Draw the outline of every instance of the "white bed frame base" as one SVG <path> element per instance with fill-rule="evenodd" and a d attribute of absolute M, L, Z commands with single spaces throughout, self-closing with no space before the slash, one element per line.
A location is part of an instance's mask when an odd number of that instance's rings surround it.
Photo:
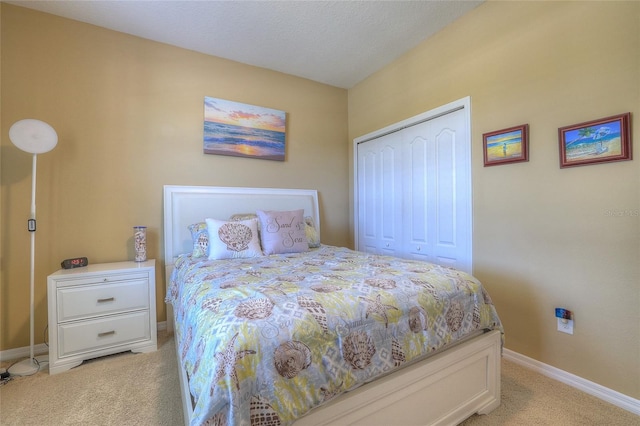
<path fill-rule="evenodd" d="M 499 331 L 492 331 L 481 336 L 436 355 L 422 362 L 411 365 L 393 374 L 382 378 L 346 394 L 334 401 L 315 410 L 295 423 L 296 426 L 326 425 L 430 425 L 456 425 L 474 413 L 487 414 L 500 405 L 500 355 L 501 340 Z"/>
<path fill-rule="evenodd" d="M 500 385 L 501 340 L 500 331 L 492 331 L 473 338 L 341 396 L 322 406 L 295 422 L 295 426 L 316 425 L 455 425 L 474 414 L 487 414 L 500 405 Z M 235 213 L 249 213 L 258 210 L 281 210 L 303 208 L 306 215 L 313 217 L 319 230 L 320 223 L 317 193 L 315 190 L 186 186 L 164 186 L 164 233 L 166 280 L 168 287 L 174 259 L 180 254 L 192 250 L 190 233 L 187 228 L 189 224 L 202 221 L 207 217 L 225 219 Z M 193 408 L 185 371 L 179 367 L 179 374 L 185 424 L 189 425 L 193 412 Z M 173 313 L 171 305 L 167 305 L 167 330 L 173 331 Z M 180 361 L 180 348 L 176 344 L 176 355 Z"/>

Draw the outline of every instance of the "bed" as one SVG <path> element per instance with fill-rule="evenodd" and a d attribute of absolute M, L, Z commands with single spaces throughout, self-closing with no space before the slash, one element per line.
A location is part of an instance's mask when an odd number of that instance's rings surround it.
<path fill-rule="evenodd" d="M 168 328 L 175 335 L 185 424 L 317 425 L 326 424 L 441 424 L 456 424 L 475 413 L 486 414 L 500 405 L 500 359 L 502 343 L 502 326 L 489 296 L 477 279 L 453 269 L 417 261 L 374 255 L 318 243 L 320 224 L 318 197 L 316 190 L 187 186 L 164 186 L 164 233 Z M 267 240 L 269 227 L 274 224 L 288 235 L 284 245 L 302 247 L 301 228 L 305 236 L 305 248 L 285 250 Z M 204 254 L 195 229 L 224 242 L 222 249 L 212 242 Z M 241 235 L 241 247 L 227 235 Z"/>

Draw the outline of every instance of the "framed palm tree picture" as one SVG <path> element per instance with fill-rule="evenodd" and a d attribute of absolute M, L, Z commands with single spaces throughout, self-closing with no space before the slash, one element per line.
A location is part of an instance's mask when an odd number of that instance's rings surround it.
<path fill-rule="evenodd" d="M 560 128 L 559 129 L 560 168 L 616 161 L 631 160 L 631 133 L 630 128 L 631 112 Z"/>

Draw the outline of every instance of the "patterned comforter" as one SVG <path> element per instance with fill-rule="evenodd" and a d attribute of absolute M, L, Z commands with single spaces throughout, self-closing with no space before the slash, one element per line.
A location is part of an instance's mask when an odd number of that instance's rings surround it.
<path fill-rule="evenodd" d="M 195 404 L 192 424 L 275 425 L 290 424 L 313 408 L 335 397 L 482 329 L 503 329 L 488 293 L 475 278 L 463 272 L 423 262 L 368 254 L 325 245 L 308 252 L 243 259 L 215 260 L 182 256 L 176 262 L 167 299 L 174 307 L 176 343 L 181 357 L 179 361 L 187 373 L 191 395 Z"/>

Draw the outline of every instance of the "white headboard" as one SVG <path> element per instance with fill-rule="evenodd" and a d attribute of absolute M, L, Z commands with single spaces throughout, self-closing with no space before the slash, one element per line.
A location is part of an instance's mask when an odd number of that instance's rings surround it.
<path fill-rule="evenodd" d="M 305 215 L 313 217 L 318 232 L 320 232 L 320 226 L 317 191 L 304 189 L 245 188 L 241 187 L 178 186 L 164 185 L 164 242 L 165 266 L 170 267 L 178 255 L 189 252 L 194 248 L 188 228 L 190 224 L 204 221 L 205 217 L 225 220 L 235 213 L 254 213 L 258 210 L 285 210 L 304 209 Z"/>

